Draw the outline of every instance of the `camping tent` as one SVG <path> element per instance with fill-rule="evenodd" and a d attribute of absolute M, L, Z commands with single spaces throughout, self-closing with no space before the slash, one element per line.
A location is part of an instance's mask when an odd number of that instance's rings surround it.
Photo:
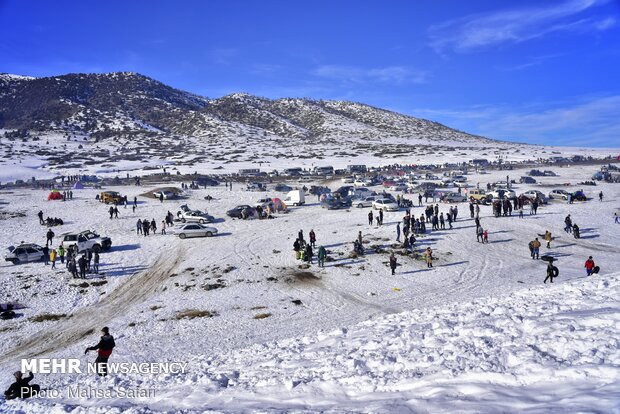
<path fill-rule="evenodd" d="M 48 201 L 51 200 L 62 200 L 63 198 L 62 194 L 57 190 L 53 190 L 49 193 L 48 197 Z"/>
<path fill-rule="evenodd" d="M 275 211 L 279 212 L 288 210 L 286 205 L 281 199 L 277 198 L 273 198 L 272 200 Z"/>
<path fill-rule="evenodd" d="M 79 181 L 78 181 L 73 185 L 73 189 L 79 190 L 84 189 L 84 188 L 83 184 Z"/>

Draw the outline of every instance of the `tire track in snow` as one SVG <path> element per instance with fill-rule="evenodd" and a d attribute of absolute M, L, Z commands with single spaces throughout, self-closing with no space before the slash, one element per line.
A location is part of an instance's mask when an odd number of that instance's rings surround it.
<path fill-rule="evenodd" d="M 116 317 L 126 314 L 134 306 L 142 303 L 158 290 L 183 260 L 182 250 L 178 249 L 176 253 L 161 255 L 151 267 L 129 278 L 100 301 L 87 308 L 79 310 L 49 327 L 42 330 L 25 341 L 15 345 L 13 350 L 6 353 L 0 357 L 0 364 L 23 358 L 31 358 L 52 353 L 57 350 L 69 347 L 79 342 L 87 336 L 99 330 L 102 326 L 109 325 Z"/>

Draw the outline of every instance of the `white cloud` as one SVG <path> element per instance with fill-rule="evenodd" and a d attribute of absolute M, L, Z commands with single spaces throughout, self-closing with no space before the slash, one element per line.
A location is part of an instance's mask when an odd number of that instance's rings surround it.
<path fill-rule="evenodd" d="M 375 81 L 379 82 L 400 84 L 407 83 L 425 83 L 428 75 L 424 72 L 401 66 L 392 66 L 377 68 L 365 68 L 349 66 L 335 65 L 324 65 L 317 67 L 312 74 L 318 77 L 334 79 L 351 82 L 362 82 Z"/>
<path fill-rule="evenodd" d="M 613 147 L 620 148 L 620 94 L 603 97 L 581 99 L 573 103 L 565 103 L 559 107 L 556 103 L 553 108 L 541 109 L 552 105 L 539 104 L 513 110 L 506 107 L 485 105 L 464 109 L 433 110 L 419 109 L 411 111 L 411 115 L 426 117 L 436 120 L 458 129 L 492 138 L 546 144 Z"/>
<path fill-rule="evenodd" d="M 560 3 L 556 3 L 550 6 L 546 3 L 542 6 L 505 10 L 491 13 L 472 15 L 442 23 L 431 27 L 429 31 L 432 46 L 439 52 L 449 49 L 461 52 L 487 46 L 493 46 L 508 43 L 519 43 L 556 32 L 568 31 L 603 30 L 609 29 L 616 24 L 616 20 L 611 17 L 601 20 L 579 17 L 586 11 L 594 7 L 608 2 L 610 0 L 571 0 Z"/>

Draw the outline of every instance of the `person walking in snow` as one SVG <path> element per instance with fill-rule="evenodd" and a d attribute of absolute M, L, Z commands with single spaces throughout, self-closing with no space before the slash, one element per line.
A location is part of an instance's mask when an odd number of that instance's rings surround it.
<path fill-rule="evenodd" d="M 61 264 L 64 264 L 65 250 L 63 245 L 62 242 L 58 249 L 57 254 L 58 252 L 58 257 L 60 258 Z"/>
<path fill-rule="evenodd" d="M 38 215 L 39 219 L 41 225 L 45 224 L 43 218 L 43 214 L 42 210 L 40 210 L 37 215 Z"/>
<path fill-rule="evenodd" d="M 162 235 L 166 235 L 166 224 L 165 220 L 162 220 L 161 224 L 162 228 L 161 229 L 161 233 Z"/>
<path fill-rule="evenodd" d="M 401 231 L 400 228 L 400 223 L 397 223 L 396 226 L 396 241 L 399 242 L 400 240 Z"/>
<path fill-rule="evenodd" d="M 140 219 L 139 218 L 136 224 L 136 230 L 137 234 L 142 234 L 142 220 Z"/>
<path fill-rule="evenodd" d="M 392 252 L 390 257 L 389 259 L 389 263 L 391 270 L 391 274 L 394 275 L 395 275 L 395 271 L 397 266 L 397 260 L 394 253 Z"/>
<path fill-rule="evenodd" d="M 57 253 L 55 249 L 52 249 L 50 253 L 51 269 L 55 269 L 55 264 L 57 256 Z"/>
<path fill-rule="evenodd" d="M 553 265 L 553 261 L 550 261 L 547 266 L 546 273 L 547 275 L 545 279 L 544 278 L 544 283 L 546 283 L 548 279 L 549 281 L 550 279 L 550 283 L 553 283 L 553 279 L 554 277 L 558 277 L 559 273 L 559 269 L 555 266 Z"/>
<path fill-rule="evenodd" d="M 369 210 L 368 217 L 368 221 L 369 225 L 371 225 L 372 227 L 373 221 L 374 219 L 372 209 L 370 212 Z"/>
<path fill-rule="evenodd" d="M 602 202 L 603 200 L 603 191 L 600 191 L 599 194 L 599 201 Z"/>
<path fill-rule="evenodd" d="M 113 219 L 114 212 L 114 208 L 115 207 L 111 206 L 110 205 L 109 210 L 110 219 Z"/>
<path fill-rule="evenodd" d="M 482 227 L 480 225 L 476 230 L 477 242 L 483 242 L 483 235 L 484 231 Z"/>
<path fill-rule="evenodd" d="M 320 246 L 318 252 L 318 263 L 319 267 L 324 267 L 324 263 L 326 258 L 326 248 L 325 250 L 324 246 Z"/>
<path fill-rule="evenodd" d="M 107 376 L 108 368 L 108 360 L 112 353 L 115 346 L 115 342 L 113 336 L 109 334 L 109 327 L 104 327 L 101 332 L 103 334 L 98 344 L 87 348 L 86 349 L 84 354 L 86 354 L 90 351 L 96 350 L 98 351 L 98 355 L 95 361 L 96 370 L 98 375 L 103 377 Z"/>
<path fill-rule="evenodd" d="M 43 257 L 45 265 L 48 265 L 49 261 L 49 249 L 47 243 L 42 249 Z"/>
<path fill-rule="evenodd" d="M 488 244 L 489 243 L 488 238 L 488 229 L 485 229 L 483 233 L 483 244 L 486 243 Z"/>
<path fill-rule="evenodd" d="M 565 232 L 570 233 L 572 233 L 572 222 L 570 214 L 568 215 L 567 215 L 564 221 L 565 223 Z"/>
<path fill-rule="evenodd" d="M 310 244 L 314 249 L 316 246 L 316 237 L 315 233 L 313 229 L 311 229 L 311 230 L 309 233 L 309 240 Z"/>
<path fill-rule="evenodd" d="M 584 266 L 586 270 L 587 276 L 591 276 L 593 272 L 594 266 L 595 268 L 595 263 L 593 260 L 592 256 L 589 256 L 589 257 L 586 261 Z"/>
<path fill-rule="evenodd" d="M 303 231 L 301 228 L 298 233 L 298 241 L 299 239 L 300 243 L 303 243 L 304 241 Z"/>
<path fill-rule="evenodd" d="M 379 225 L 380 227 L 383 223 L 383 210 L 381 210 L 383 209 L 379 210 Z"/>
<path fill-rule="evenodd" d="M 550 244 L 552 240 L 552 236 L 550 231 L 546 230 L 545 235 L 545 239 L 547 243 L 546 247 L 549 248 L 550 248 Z"/>
<path fill-rule="evenodd" d="M 312 263 L 313 255 L 313 251 L 312 247 L 310 243 L 308 243 L 307 245 L 306 243 L 305 254 L 305 260 L 309 263 L 311 264 Z"/>
<path fill-rule="evenodd" d="M 469 207 L 471 218 L 474 218 L 474 206 L 473 202 L 470 202 Z"/>

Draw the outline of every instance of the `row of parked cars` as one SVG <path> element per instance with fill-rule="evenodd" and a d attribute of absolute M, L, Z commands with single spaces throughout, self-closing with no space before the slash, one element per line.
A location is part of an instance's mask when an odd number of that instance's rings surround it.
<path fill-rule="evenodd" d="M 66 249 L 76 245 L 78 252 L 83 252 L 89 250 L 93 252 L 99 252 L 111 250 L 112 240 L 108 237 L 103 237 L 92 231 L 88 230 L 77 233 L 66 233 L 60 236 L 60 241 Z M 22 243 L 16 247 L 11 245 L 8 249 L 9 253 L 5 256 L 5 260 L 14 264 L 17 264 L 36 261 L 40 261 L 44 259 L 43 247 L 37 244 L 31 243 Z"/>

